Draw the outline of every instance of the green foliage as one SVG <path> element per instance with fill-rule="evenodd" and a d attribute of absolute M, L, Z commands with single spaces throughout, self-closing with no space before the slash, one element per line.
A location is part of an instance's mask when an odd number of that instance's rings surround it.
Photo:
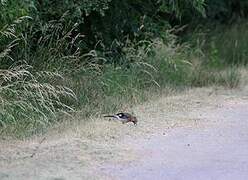
<path fill-rule="evenodd" d="M 229 26 L 221 26 L 217 28 L 212 30 L 210 34 L 208 35 L 213 37 L 211 39 L 210 36 L 207 42 L 212 44 L 209 48 L 209 52 L 211 52 L 215 51 L 215 57 L 219 59 L 219 65 L 223 64 L 227 64 L 246 65 L 248 62 L 248 40 L 247 42 L 248 34 L 248 30 L 247 32 L 248 25 L 246 21 L 241 21 L 235 25 Z"/>
<path fill-rule="evenodd" d="M 25 17 L 21 17 L 11 24 L 5 26 L 0 32 L 0 42 L 1 46 L 0 53 L 0 98 L 1 102 L 0 107 L 0 129 L 9 129 L 10 126 L 14 131 L 22 126 L 26 132 L 30 129 L 31 133 L 39 127 L 45 126 L 51 122 L 51 117 L 56 117 L 58 112 L 66 113 L 74 110 L 67 104 L 66 99 L 76 98 L 73 92 L 69 89 L 55 82 L 62 79 L 61 75 L 55 72 L 43 71 L 33 71 L 33 68 L 24 61 L 15 61 L 10 55 L 14 48 L 17 48 L 19 40 L 15 33 L 16 26 L 21 23 Z"/>
<path fill-rule="evenodd" d="M 196 70 L 196 71 L 191 72 L 191 82 L 192 86 L 201 87 L 206 86 L 210 86 L 219 85 L 230 88 L 236 88 L 239 84 L 240 80 L 240 76 L 241 76 L 237 68 L 236 67 L 230 68 L 227 69 L 222 71 L 210 69 L 208 69 L 205 67 L 206 68 L 201 68 Z"/>
<path fill-rule="evenodd" d="M 200 47 L 205 55 L 205 63 L 209 66 L 216 68 L 231 65 L 246 65 L 248 62 L 247 55 L 248 57 L 248 40 L 247 42 L 248 34 L 247 30 L 248 26 L 246 20 L 241 20 L 235 24 L 229 25 L 223 25 L 213 26 L 209 25 L 207 30 L 205 29 L 197 29 L 194 33 L 190 35 L 191 41 L 196 46 Z"/>
<path fill-rule="evenodd" d="M 0 97 L 1 101 L 0 110 L 0 129 L 10 128 L 33 132 L 57 119 L 60 112 L 66 113 L 72 111 L 72 107 L 79 109 L 83 117 L 117 110 L 121 108 L 128 102 L 136 103 L 144 97 L 144 92 L 150 89 L 158 91 L 167 86 L 174 87 L 211 85 L 220 84 L 232 88 L 238 85 L 239 75 L 234 68 L 227 72 L 218 72 L 212 68 L 218 68 L 224 64 L 245 63 L 247 55 L 246 27 L 238 26 L 233 26 L 230 31 L 224 31 L 225 27 L 219 30 L 213 30 L 213 36 L 211 33 L 201 37 L 193 36 L 198 44 L 192 48 L 186 43 L 179 43 L 180 39 L 175 34 L 183 33 L 184 29 L 176 26 L 191 23 L 196 19 L 200 19 L 204 22 L 214 19 L 221 21 L 233 21 L 234 17 L 245 17 L 247 6 L 246 1 L 179 0 L 82 0 L 77 1 L 67 0 L 27 0 L 23 1 L 15 0 L 0 0 Z M 238 10 L 234 8 L 237 4 Z"/>
<path fill-rule="evenodd" d="M 205 16 L 205 7 L 204 9 L 205 4 L 205 0 L 175 0 L 171 1 L 165 0 L 159 0 L 158 3 L 160 3 L 159 10 L 164 13 L 170 14 L 174 14 L 176 18 L 182 19 L 183 18 L 187 19 L 190 15 L 191 20 L 192 19 L 192 15 L 196 15 L 196 16 L 200 14 L 203 16 Z"/>
<path fill-rule="evenodd" d="M 65 12 L 67 12 L 71 15 L 67 17 L 69 21 L 73 21 L 79 23 L 83 22 L 84 21 L 84 17 L 86 17 L 93 13 L 98 13 L 102 16 L 104 16 L 107 9 L 109 9 L 109 4 L 112 0 L 87 0 L 77 1 L 67 0 L 63 1 L 57 0 L 49 1 L 51 0 L 41 0 L 36 3 L 37 11 L 35 14 L 40 20 L 46 21 L 53 20 L 57 20 L 63 16 Z"/>
<path fill-rule="evenodd" d="M 168 30 L 171 17 L 174 19 L 181 19 L 185 16 L 189 17 L 192 12 L 204 14 L 204 1 L 200 0 L 188 1 L 156 1 L 152 0 L 138 1 L 134 1 L 130 0 L 126 1 L 112 0 L 91 0 L 73 1 L 69 0 L 65 1 L 53 0 L 54 1 L 42 0 L 37 1 L 31 0 L 25 1 L 6 1 L 5 12 L 2 17 L 7 19 L 5 21 L 11 22 L 11 18 L 5 18 L 9 16 L 16 17 L 27 15 L 34 19 L 25 25 L 22 29 L 25 40 L 30 47 L 29 52 L 33 54 L 40 53 L 39 50 L 40 40 L 45 38 L 49 41 L 52 41 L 56 38 L 63 39 L 64 34 L 59 32 L 71 32 L 67 37 L 67 41 L 71 42 L 77 35 L 84 36 L 82 43 L 75 45 L 74 43 L 74 49 L 80 48 L 79 49 L 81 53 L 85 53 L 95 48 L 96 43 L 97 45 L 96 49 L 103 52 L 108 52 L 107 56 L 115 61 L 120 58 L 115 58 L 116 54 L 122 54 L 121 49 L 123 49 L 123 43 L 114 43 L 117 42 L 123 42 L 127 37 L 131 40 L 137 40 L 150 39 L 156 37 L 160 37 L 164 34 L 160 32 Z M 55 38 L 53 35 L 55 30 L 56 33 Z M 67 51 L 65 47 L 62 51 Z M 18 59 L 22 59 L 24 57 L 18 57 Z M 35 62 L 33 65 L 40 64 Z M 18 52 L 18 55 L 23 54 Z"/>
<path fill-rule="evenodd" d="M 211 20 L 217 20 L 223 22 L 233 21 L 234 20 L 238 17 L 247 17 L 248 13 L 248 2 L 245 0 L 217 0 L 219 1 L 213 0 L 206 0 L 206 5 L 207 17 Z"/>
<path fill-rule="evenodd" d="M 144 92 L 152 89 L 152 91 L 159 91 L 169 87 L 174 88 L 190 86 L 205 86 L 220 85 L 231 88 L 237 87 L 239 80 L 239 72 L 234 68 L 219 72 L 218 70 L 209 69 L 201 64 L 201 59 L 196 58 L 202 58 L 201 53 L 196 52 L 185 44 L 181 45 L 176 44 L 176 36 L 169 37 L 175 40 L 166 44 L 160 39 L 149 41 L 141 41 L 134 43 L 126 42 L 124 48 L 125 55 L 123 61 L 128 62 L 121 65 L 109 64 L 100 65 L 89 68 L 85 68 L 77 72 L 65 82 L 71 89 L 74 89 L 79 100 L 80 112 L 82 117 L 87 117 L 115 111 L 125 108 L 127 103 L 131 106 L 145 98 Z"/>
<path fill-rule="evenodd" d="M 0 28 L 1 28 L 6 25 L 10 23 L 11 23 L 18 18 L 29 15 L 29 9 L 31 5 L 31 4 L 28 3 L 28 1 L 10 0 L 2 0 L 0 4 Z"/>

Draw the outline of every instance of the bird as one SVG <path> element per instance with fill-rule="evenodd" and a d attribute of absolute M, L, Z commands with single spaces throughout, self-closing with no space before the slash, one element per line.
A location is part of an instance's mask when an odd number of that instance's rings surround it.
<path fill-rule="evenodd" d="M 124 113 L 122 112 L 120 113 L 115 114 L 113 115 L 106 115 L 103 117 L 109 117 L 114 118 L 120 121 L 124 124 L 125 123 L 131 122 L 135 124 L 133 125 L 137 125 L 138 120 L 137 119 L 136 117 L 128 113 Z"/>

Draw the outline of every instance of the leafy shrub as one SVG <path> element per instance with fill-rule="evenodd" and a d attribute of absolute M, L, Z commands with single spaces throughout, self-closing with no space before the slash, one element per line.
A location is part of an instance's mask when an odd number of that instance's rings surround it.
<path fill-rule="evenodd" d="M 209 19 L 210 20 L 216 20 L 220 22 L 227 22 L 234 21 L 239 17 L 243 18 L 246 17 L 247 17 L 248 13 L 248 2 L 245 0 L 217 0 L 219 1 L 213 0 L 206 0 L 206 6 L 207 16 Z"/>
<path fill-rule="evenodd" d="M 236 23 L 231 25 L 227 24 L 217 25 L 219 26 L 208 25 L 208 29 L 204 29 L 200 28 L 190 35 L 190 42 L 196 47 L 201 48 L 206 57 L 203 57 L 204 61 L 205 59 L 204 63 L 212 67 L 219 68 L 230 65 L 246 65 L 248 62 L 247 55 L 248 57 L 248 40 L 247 42 L 248 34 L 247 29 L 248 25 L 246 20 L 241 20 Z"/>

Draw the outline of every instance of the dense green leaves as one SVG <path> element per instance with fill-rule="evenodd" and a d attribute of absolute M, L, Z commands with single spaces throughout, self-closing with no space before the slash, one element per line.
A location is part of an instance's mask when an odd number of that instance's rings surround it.
<path fill-rule="evenodd" d="M 176 18 L 180 18 L 179 19 L 196 14 L 205 16 L 205 9 L 204 4 L 205 6 L 205 0 L 171 0 L 173 1 L 167 0 L 159 0 L 158 3 L 160 3 L 159 10 L 166 13 L 170 14 L 174 14 Z"/>
<path fill-rule="evenodd" d="M 40 64 L 48 63 L 50 67 L 52 65 L 57 66 L 55 62 L 63 56 L 74 56 L 76 52 L 79 56 L 94 49 L 98 54 L 107 58 L 106 62 L 123 64 L 121 56 L 126 54 L 123 51 L 126 40 L 137 42 L 140 40 L 150 40 L 158 37 L 163 39 L 166 43 L 168 39 L 167 32 L 172 26 L 189 24 L 195 20 L 205 18 L 203 22 L 214 19 L 223 22 L 232 21 L 239 17 L 243 17 L 247 16 L 248 2 L 244 0 L 221 0 L 217 1 L 213 0 L 135 0 L 80 0 L 76 1 L 70 0 L 27 0 L 23 1 L 15 0 L 2 0 L 0 4 L 0 28 L 2 29 L 11 24 L 17 19 L 24 16 L 28 16 L 32 18 L 16 30 L 19 32 L 15 34 L 19 37 L 19 46 L 11 53 L 16 55 L 18 60 L 24 59 L 29 63 L 40 68 Z M 41 56 L 44 54 L 50 54 L 49 57 Z M 52 50 L 56 47 L 60 47 L 56 51 Z"/>
<path fill-rule="evenodd" d="M 206 0 L 207 17 L 211 20 L 215 20 L 223 22 L 234 21 L 239 17 L 247 17 L 248 13 L 248 1 L 246 0 L 217 0 L 219 1 L 213 0 Z"/>
<path fill-rule="evenodd" d="M 126 40 L 137 41 L 145 39 L 151 39 L 157 37 L 162 37 L 166 39 L 165 32 L 177 21 L 190 16 L 191 12 L 195 12 L 195 14 L 204 14 L 204 2 L 201 0 L 196 0 L 192 1 L 188 0 L 135 0 L 82 0 L 78 1 L 68 0 L 26 0 L 24 1 L 15 0 L 11 1 L 5 1 L 1 7 L 0 24 L 0 28 L 20 17 L 25 16 L 29 16 L 33 19 L 21 27 L 20 32 L 21 39 L 19 48 L 16 48 L 16 56 L 20 59 L 25 58 L 27 62 L 40 68 L 40 63 L 49 63 L 49 66 L 59 59 L 60 57 L 74 55 L 76 51 L 81 55 L 94 49 L 102 55 L 108 58 L 108 62 L 114 62 L 121 61 L 121 57 L 124 53 L 123 50 Z M 61 48 L 57 50 L 55 56 L 50 49 L 54 49 L 56 46 Z M 43 54 L 50 54 L 49 57 L 33 58 Z M 65 43 L 70 44 L 69 48 Z"/>

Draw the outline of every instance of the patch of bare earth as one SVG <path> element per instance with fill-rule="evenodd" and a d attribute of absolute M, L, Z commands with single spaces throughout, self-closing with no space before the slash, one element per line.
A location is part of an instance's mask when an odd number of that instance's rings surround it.
<path fill-rule="evenodd" d="M 221 118 L 216 118 L 218 114 L 212 113 L 219 109 L 226 108 L 228 104 L 237 104 L 244 103 L 248 100 L 247 91 L 238 89 L 234 90 L 228 90 L 221 88 L 199 88 L 186 91 L 183 93 L 171 96 L 154 97 L 151 101 L 138 106 L 132 109 L 139 121 L 137 128 L 131 124 L 122 124 L 118 122 L 101 118 L 97 119 L 92 119 L 87 122 L 66 123 L 41 137 L 34 137 L 24 140 L 16 140 L 6 139 L 0 141 L 0 180 L 11 179 L 26 180 L 33 179 L 64 180 L 68 179 L 72 180 L 77 179 L 128 179 L 125 175 L 118 176 L 125 168 L 142 165 L 143 161 L 147 158 L 149 162 L 153 162 L 151 158 L 154 151 L 142 151 L 150 145 L 155 146 L 163 152 L 168 151 L 160 146 L 160 140 L 166 141 L 170 141 L 170 134 L 176 129 L 194 129 L 203 130 L 209 127 L 215 127 L 216 123 L 221 122 Z M 46 138 L 41 144 L 40 142 L 45 137 Z M 161 158 L 155 157 L 156 161 Z M 128 171 L 129 175 L 134 175 Z M 162 153 L 161 157 L 166 155 Z"/>

